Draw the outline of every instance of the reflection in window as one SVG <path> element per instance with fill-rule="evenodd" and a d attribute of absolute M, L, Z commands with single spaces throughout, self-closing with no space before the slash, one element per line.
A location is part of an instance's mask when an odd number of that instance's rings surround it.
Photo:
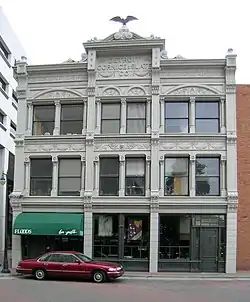
<path fill-rule="evenodd" d="M 166 102 L 165 105 L 165 132 L 170 133 L 188 133 L 189 131 L 189 103 L 187 102 Z"/>
<path fill-rule="evenodd" d="M 173 158 L 169 157 L 171 158 L 165 158 L 165 195 L 188 195 L 189 193 L 189 159 L 187 158 Z"/>
<path fill-rule="evenodd" d="M 80 195 L 81 185 L 81 163 L 80 159 L 76 158 L 63 158 L 65 159 L 60 159 L 59 164 L 59 182 L 58 192 L 60 196 L 78 196 Z"/>
<path fill-rule="evenodd" d="M 51 158 L 39 158 L 35 159 L 31 159 L 30 184 L 30 195 L 33 196 L 49 196 L 51 195 L 52 185 L 52 162 Z"/>
<path fill-rule="evenodd" d="M 100 188 L 99 195 L 113 196 L 117 196 L 119 191 L 119 158 L 117 157 L 111 157 L 107 158 L 101 158 L 100 161 Z"/>
<path fill-rule="evenodd" d="M 160 215 L 160 227 L 159 256 L 159 260 L 170 259 L 189 259 L 190 255 L 190 243 L 191 239 L 190 230 L 191 218 L 188 216 L 182 216 Z"/>
<path fill-rule="evenodd" d="M 219 107 L 219 103 L 217 102 L 196 102 L 196 132 L 199 133 L 216 133 L 220 132 L 220 126 Z"/>
<path fill-rule="evenodd" d="M 61 121 L 60 130 L 61 134 L 80 134 L 82 133 L 83 123 L 83 104 L 75 104 L 71 105 L 62 105 L 61 108 Z"/>
<path fill-rule="evenodd" d="M 142 102 L 140 103 L 128 103 L 127 106 L 127 125 L 126 130 L 127 128 L 127 133 L 145 133 L 146 131 L 146 104 Z"/>
<path fill-rule="evenodd" d="M 33 135 L 41 135 L 48 134 L 52 135 L 53 133 L 54 128 L 55 112 L 55 106 L 53 105 L 37 105 L 32 109 L 34 110 L 33 117 Z"/>
<path fill-rule="evenodd" d="M 149 259 L 149 247 L 150 243 L 149 234 L 149 216 L 125 216 L 124 226 L 125 228 L 124 251 L 124 259 Z"/>
<path fill-rule="evenodd" d="M 116 133 L 120 133 L 120 103 L 104 103 L 106 104 L 102 104 L 101 123 L 101 133 L 109 134 Z"/>
<path fill-rule="evenodd" d="M 212 158 L 211 158 L 206 157 L 202 158 L 198 157 L 196 161 L 196 195 L 199 196 L 209 195 L 212 196 L 216 196 L 220 195 L 220 159 L 216 157 Z"/>
<path fill-rule="evenodd" d="M 143 158 L 127 158 L 126 161 L 126 181 L 125 179 L 126 187 L 126 195 L 131 196 L 141 196 L 145 195 L 145 159 Z"/>
<path fill-rule="evenodd" d="M 106 214 L 108 215 L 93 215 L 94 231 L 94 247 L 93 251 L 94 255 L 94 258 L 108 259 L 118 259 L 118 229 L 119 231 L 118 224 L 118 215 Z"/>

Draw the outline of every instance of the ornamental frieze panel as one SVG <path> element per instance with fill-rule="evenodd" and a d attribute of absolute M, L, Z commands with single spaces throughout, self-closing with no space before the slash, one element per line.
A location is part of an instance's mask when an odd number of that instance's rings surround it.
<path fill-rule="evenodd" d="M 164 90 L 163 94 L 170 95 L 185 95 L 183 96 L 190 95 L 196 96 L 203 95 L 217 95 L 221 92 L 216 89 L 208 86 L 198 85 L 184 85 L 186 86 L 180 85 L 182 86 L 177 86 L 173 88 L 168 88 L 165 92 Z"/>
<path fill-rule="evenodd" d="M 66 143 L 65 144 L 61 143 L 59 144 L 37 144 L 25 145 L 24 150 L 24 152 L 29 153 L 33 153 L 52 152 L 80 152 L 85 151 L 85 144 L 80 144 L 74 143 L 70 144 Z"/>
<path fill-rule="evenodd" d="M 36 77 L 32 77 L 28 79 L 28 83 L 32 84 L 33 83 L 38 83 L 49 82 L 47 83 L 56 82 L 73 82 L 77 81 L 79 82 L 86 81 L 87 83 L 87 73 L 86 71 L 86 75 L 57 75 Z"/>
<path fill-rule="evenodd" d="M 50 89 L 52 90 L 47 90 L 38 92 L 37 94 L 33 95 L 33 98 L 38 99 L 58 99 L 77 98 L 82 98 L 83 96 L 81 93 L 75 90 L 67 89 Z"/>
<path fill-rule="evenodd" d="M 188 78 L 192 77 L 199 78 L 218 77 L 224 77 L 224 71 L 223 69 L 219 70 L 209 69 L 192 69 L 186 70 L 180 69 L 182 70 L 176 69 L 172 69 L 166 68 L 161 71 L 161 77 L 177 77 L 181 78 L 185 77 Z"/>
<path fill-rule="evenodd" d="M 97 151 L 135 151 L 150 150 L 151 146 L 150 143 L 95 143 L 94 146 L 94 150 Z"/>
<path fill-rule="evenodd" d="M 164 142 L 160 142 L 160 150 L 163 151 L 196 151 L 194 150 L 201 151 L 222 151 L 226 150 L 226 143 L 222 141 L 212 141 L 202 140 L 192 141 L 188 141 L 174 140 L 176 141 Z"/>

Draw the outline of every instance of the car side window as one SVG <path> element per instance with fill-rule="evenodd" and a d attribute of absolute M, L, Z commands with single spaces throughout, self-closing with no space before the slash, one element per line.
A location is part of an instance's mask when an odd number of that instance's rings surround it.
<path fill-rule="evenodd" d="M 66 254 L 62 255 L 62 262 L 71 263 L 76 263 L 77 258 L 74 256 L 70 254 Z"/>
<path fill-rule="evenodd" d="M 53 262 L 63 262 L 62 257 L 62 255 L 60 254 L 51 254 L 49 259 L 46 261 Z"/>
<path fill-rule="evenodd" d="M 40 262 L 47 262 L 51 255 L 52 254 L 47 254 L 42 256 L 38 259 Z"/>

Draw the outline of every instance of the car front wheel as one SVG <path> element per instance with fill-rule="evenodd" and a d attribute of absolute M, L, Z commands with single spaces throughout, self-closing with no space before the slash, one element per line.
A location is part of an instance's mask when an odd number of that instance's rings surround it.
<path fill-rule="evenodd" d="M 46 276 L 46 272 L 42 269 L 37 269 L 36 271 L 35 269 L 34 275 L 37 280 L 44 280 Z"/>
<path fill-rule="evenodd" d="M 93 276 L 93 281 L 96 283 L 101 283 L 105 282 L 106 278 L 106 276 L 104 272 L 99 270 L 98 271 L 94 271 Z"/>

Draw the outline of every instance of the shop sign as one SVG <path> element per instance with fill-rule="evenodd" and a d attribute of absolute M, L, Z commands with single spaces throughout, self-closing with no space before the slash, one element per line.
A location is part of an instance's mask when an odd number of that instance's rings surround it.
<path fill-rule="evenodd" d="M 73 235 L 77 235 L 78 233 L 79 232 L 75 229 L 69 230 L 60 229 L 58 233 L 60 235 L 68 236 Z"/>
<path fill-rule="evenodd" d="M 30 229 L 14 229 L 14 234 L 21 235 L 31 235 L 32 234 L 32 230 Z"/>

